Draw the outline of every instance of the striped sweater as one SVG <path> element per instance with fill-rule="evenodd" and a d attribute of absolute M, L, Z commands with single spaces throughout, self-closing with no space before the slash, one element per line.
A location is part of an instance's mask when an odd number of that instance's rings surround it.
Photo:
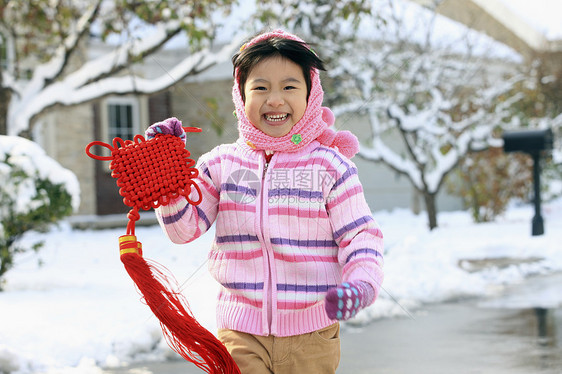
<path fill-rule="evenodd" d="M 355 165 L 337 151 L 315 141 L 296 153 L 276 152 L 267 164 L 264 151 L 255 151 L 240 140 L 232 144 L 220 145 L 200 158 L 197 166 L 200 174 L 196 181 L 203 194 L 202 202 L 197 206 L 190 205 L 184 197 L 156 210 L 158 219 L 167 236 L 175 243 L 188 243 L 199 237 L 216 222 L 216 235 L 209 254 L 209 271 L 221 285 L 217 306 L 217 326 L 258 335 L 290 336 L 311 332 L 333 324 L 326 314 L 323 301 L 327 290 L 345 281 L 362 280 L 369 282 L 378 293 L 382 281 L 383 245 L 382 235 L 365 200 Z"/>

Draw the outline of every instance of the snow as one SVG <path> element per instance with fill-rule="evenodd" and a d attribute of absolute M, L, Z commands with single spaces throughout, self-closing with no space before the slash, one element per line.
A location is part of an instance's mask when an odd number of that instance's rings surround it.
<path fill-rule="evenodd" d="M 64 223 L 49 233 L 31 233 L 25 236 L 22 244 L 45 240 L 45 247 L 36 255 L 21 255 L 7 277 L 6 291 L 0 294 L 0 370 L 16 373 L 101 373 L 101 368 L 114 367 L 145 360 L 162 360 L 174 356 L 163 340 L 157 321 L 140 299 L 118 258 L 117 237 L 124 234 L 125 228 L 98 230 L 77 230 Z M 533 210 L 529 205 L 513 206 L 495 223 L 473 224 L 468 212 L 448 212 L 439 214 L 440 228 L 428 232 L 424 213 L 417 216 L 406 210 L 381 211 L 373 212 L 385 235 L 385 279 L 380 296 L 376 303 L 346 324 L 365 323 L 381 317 L 403 316 L 411 313 L 424 304 L 469 297 L 490 296 L 506 285 L 523 281 L 528 276 L 562 271 L 562 199 L 544 205 L 545 235 L 534 237 L 530 235 Z M 185 245 L 171 244 L 158 226 L 137 227 L 137 238 L 142 242 L 146 257 L 164 265 L 176 276 L 195 316 L 209 331 L 216 331 L 215 314 L 215 297 L 219 287 L 206 270 L 207 255 L 214 233 L 213 229 L 195 242 Z M 543 300 L 547 305 L 560 304 L 561 300 L 554 294 L 550 300 Z M 492 260 L 511 260 L 511 265 L 500 266 Z M 475 266 L 479 260 L 489 260 L 489 266 Z"/>
<path fill-rule="evenodd" d="M 38 178 L 49 180 L 54 184 L 60 184 L 64 185 L 67 192 L 71 195 L 73 209 L 77 211 L 80 201 L 80 192 L 79 183 L 75 175 L 69 170 L 64 168 L 53 159 L 47 156 L 44 150 L 36 143 L 21 137 L 8 136 L 0 135 L 0 175 L 3 181 L 7 179 L 10 168 L 5 162 L 20 168 L 29 176 L 33 177 L 37 174 Z M 17 211 L 21 213 L 25 213 L 30 204 L 30 200 L 35 196 L 36 190 L 30 179 L 26 179 L 23 185 L 10 187 L 5 185 L 1 188 L 10 196 L 18 197 L 16 204 L 19 208 Z"/>

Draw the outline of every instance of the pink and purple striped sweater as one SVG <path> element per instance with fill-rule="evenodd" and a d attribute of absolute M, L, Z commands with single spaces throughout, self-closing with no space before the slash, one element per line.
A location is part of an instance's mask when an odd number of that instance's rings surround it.
<path fill-rule="evenodd" d="M 200 175 L 196 181 L 202 190 L 203 200 L 199 206 L 189 205 L 185 198 L 179 198 L 169 205 L 156 210 L 158 219 L 167 236 L 175 243 L 185 243 L 193 241 L 205 232 L 216 222 L 216 234 L 209 256 L 209 269 L 212 275 L 222 286 L 218 295 L 217 314 L 218 327 L 259 335 L 291 336 L 311 332 L 333 324 L 326 314 L 324 307 L 324 298 L 328 289 L 347 281 L 362 280 L 371 284 L 378 294 L 383 278 L 383 242 L 382 235 L 365 200 L 355 165 L 338 151 L 314 141 L 301 150 L 293 153 L 276 152 L 266 164 L 265 152 L 251 149 L 243 140 L 234 143 L 218 146 L 200 158 L 197 165 Z"/>

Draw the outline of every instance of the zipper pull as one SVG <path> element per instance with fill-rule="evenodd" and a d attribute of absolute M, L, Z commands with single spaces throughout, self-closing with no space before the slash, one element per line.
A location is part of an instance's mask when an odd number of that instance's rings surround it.
<path fill-rule="evenodd" d="M 264 166 L 262 178 L 263 180 L 265 177 L 265 175 L 267 171 L 269 163 L 266 162 Z"/>
<path fill-rule="evenodd" d="M 265 159 L 264 169 L 263 172 L 262 179 L 264 178 L 266 173 L 271 159 L 273 155 L 273 152 L 269 153 L 268 151 L 264 151 Z"/>

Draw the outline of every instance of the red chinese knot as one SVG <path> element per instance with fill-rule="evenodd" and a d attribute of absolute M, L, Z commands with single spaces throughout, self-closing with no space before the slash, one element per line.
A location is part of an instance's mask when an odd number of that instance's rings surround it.
<path fill-rule="evenodd" d="M 95 141 L 89 144 L 86 149 L 88 156 L 98 160 L 111 160 L 110 167 L 113 177 L 117 179 L 117 186 L 120 187 L 119 193 L 123 198 L 124 204 L 133 208 L 128 215 L 130 221 L 127 230 L 128 234 L 134 235 L 134 221 L 139 220 L 139 210 L 147 210 L 168 204 L 171 200 L 181 195 L 186 197 L 189 203 L 195 205 L 199 204 L 201 200 L 201 192 L 199 188 L 192 180 L 198 176 L 198 170 L 194 167 L 195 161 L 189 158 L 190 154 L 182 140 L 178 136 L 171 135 L 157 134 L 155 138 L 146 141 L 142 135 L 136 135 L 133 141 L 117 138 L 113 139 L 113 146 L 99 141 Z M 100 156 L 91 153 L 90 148 L 96 144 L 111 150 L 111 156 Z M 199 197 L 195 200 L 190 198 L 191 188 L 196 188 Z M 183 128 L 193 132 L 201 130 L 196 128 Z"/>
<path fill-rule="evenodd" d="M 183 357 L 208 373 L 219 374 L 241 374 L 239 369 L 225 347 L 216 337 L 197 322 L 190 312 L 186 301 L 179 291 L 179 287 L 171 274 L 166 275 L 166 269 L 153 261 L 148 261 L 143 258 L 142 244 L 135 237 L 135 222 L 140 218 L 139 211 L 164 206 L 177 197 L 184 196 L 191 205 L 200 204 L 202 197 L 201 190 L 193 181 L 199 174 L 183 141 L 177 136 L 166 134 L 156 134 L 155 138 L 147 140 L 141 135 L 136 135 L 133 140 L 113 139 L 112 145 L 98 141 L 90 142 L 86 148 L 87 155 L 94 159 L 111 161 L 110 166 L 124 203 L 132 208 L 128 214 L 127 234 L 119 238 L 120 258 L 126 270 L 142 295 L 144 301 L 159 320 L 165 337 L 170 347 Z M 101 156 L 93 154 L 90 150 L 96 145 L 106 148 L 111 152 L 111 156 Z M 184 127 L 185 132 L 201 132 L 198 128 Z M 197 199 L 193 200 L 190 196 L 193 187 L 197 192 Z"/>

